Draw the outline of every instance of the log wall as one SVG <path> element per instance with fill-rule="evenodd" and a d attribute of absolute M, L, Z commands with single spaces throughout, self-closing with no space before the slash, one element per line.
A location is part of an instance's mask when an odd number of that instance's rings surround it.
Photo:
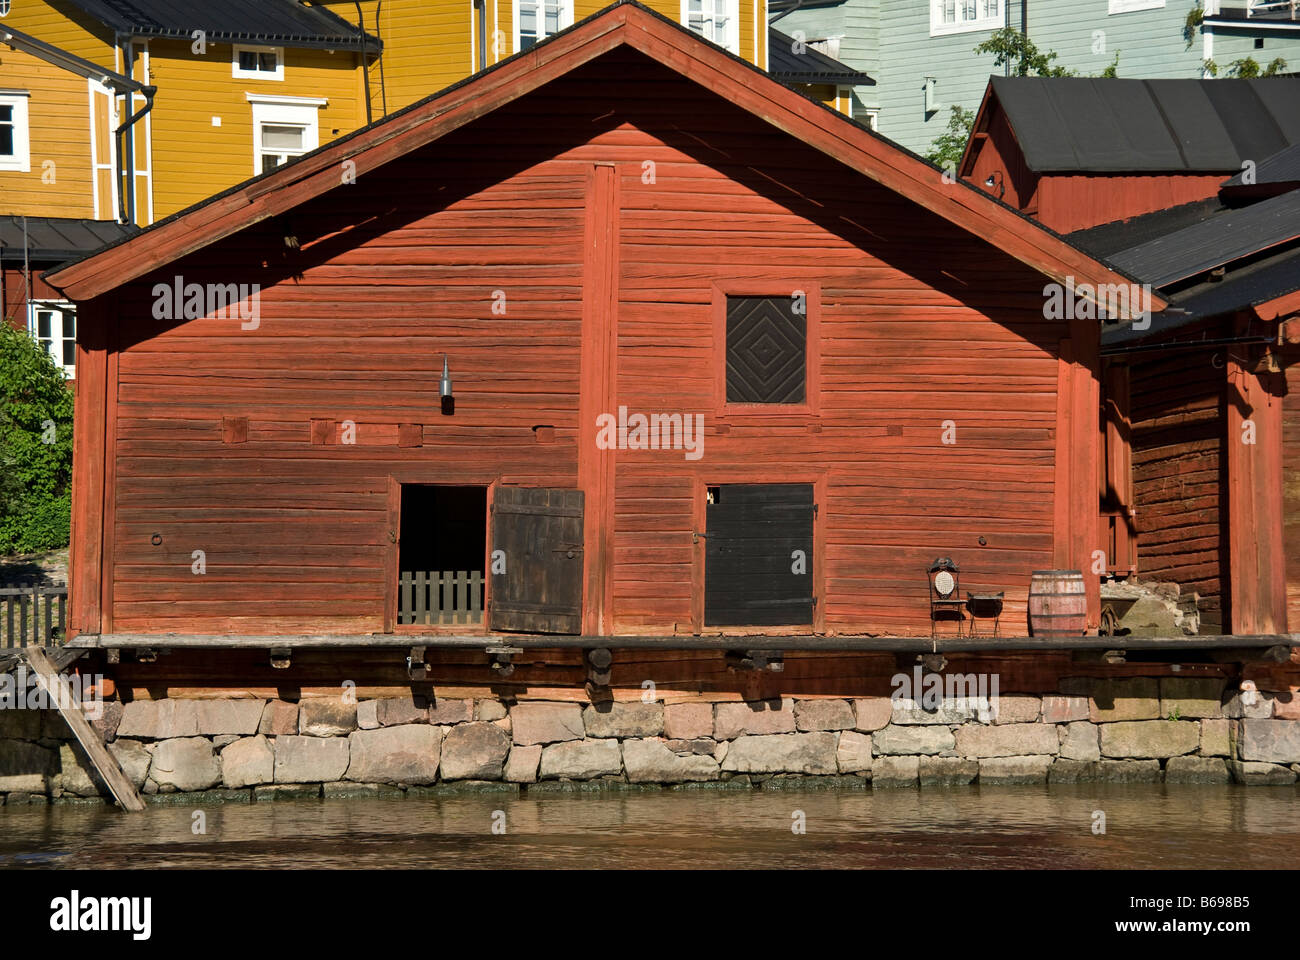
<path fill-rule="evenodd" d="M 612 626 L 621 633 L 693 631 L 698 623 L 703 544 L 694 543 L 707 484 L 795 480 L 819 483 L 820 617 L 832 632 L 929 633 L 925 567 L 938 555 L 962 564 L 961 589 L 1007 591 L 1003 631 L 1022 634 L 1030 571 L 1059 565 L 1058 383 L 1068 323 L 1043 319 L 1042 274 L 631 51 L 610 55 L 372 174 L 114 292 L 117 333 L 108 364 L 103 632 L 381 632 L 391 600 L 392 482 L 577 486 L 596 431 L 579 411 L 704 414 L 704 458 L 691 462 L 678 450 L 617 451 L 609 503 L 588 492 L 588 523 L 612 517 L 610 566 L 594 575 L 609 590 Z M 801 410 L 757 413 L 724 405 L 715 312 L 721 291 L 810 291 L 819 314 L 813 402 Z M 154 287 L 181 276 L 184 282 L 261 284 L 257 326 L 211 316 L 177 322 L 153 317 Z M 617 351 L 607 386 L 585 380 L 583 343 L 608 334 Z M 456 389 L 455 415 L 438 414 L 438 376 L 445 353 Z M 584 299 L 598 272 L 608 277 L 608 309 Z M 1093 483 L 1096 450 L 1078 449 L 1077 476 Z M 593 189 L 617 220 L 592 227 Z M 356 444 L 337 443 L 336 423 L 356 423 Z M 416 424 L 420 446 L 402 445 L 403 424 Z M 1096 344 L 1078 350 L 1084 379 Z M 201 549 L 207 573 L 193 572 Z"/>
<path fill-rule="evenodd" d="M 1130 376 L 1133 474 L 1139 573 L 1143 579 L 1176 582 L 1201 596 L 1201 633 L 1217 633 L 1228 624 L 1227 470 L 1224 409 L 1226 377 L 1223 352 L 1199 351 L 1168 354 L 1158 359 L 1133 363 Z"/>

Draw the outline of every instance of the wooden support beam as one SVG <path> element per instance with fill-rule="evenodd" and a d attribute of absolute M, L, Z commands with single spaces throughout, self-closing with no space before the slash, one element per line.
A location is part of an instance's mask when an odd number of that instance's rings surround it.
<path fill-rule="evenodd" d="M 577 435 L 578 485 L 585 495 L 583 630 L 600 634 L 613 630 L 613 582 L 616 450 L 600 450 L 595 443 L 597 417 L 617 411 L 617 337 L 620 210 L 617 169 L 610 163 L 596 163 L 589 172 L 584 233 L 582 341 L 580 371 L 579 425 Z"/>
<path fill-rule="evenodd" d="M 120 805 L 129 812 L 142 812 L 145 806 L 134 786 L 122 769 L 116 758 L 107 748 L 98 734 L 92 727 L 73 698 L 66 681 L 42 647 L 30 647 L 25 650 L 26 659 L 36 676 L 38 683 L 51 699 L 53 705 L 68 724 L 76 738 Z"/>
<path fill-rule="evenodd" d="M 110 386 L 109 382 L 108 346 L 111 340 L 111 310 L 101 299 L 79 305 L 76 369 L 73 446 L 73 458 L 78 467 L 74 472 L 71 493 L 71 545 L 69 551 L 69 599 L 68 636 L 101 631 L 103 573 L 105 474 L 108 451 L 106 444 Z"/>
<path fill-rule="evenodd" d="M 1265 633 L 1286 628 L 1286 567 L 1283 524 L 1282 401 L 1284 375 L 1255 372 L 1258 355 L 1245 346 L 1228 351 L 1226 439 L 1228 487 L 1229 591 L 1230 629 L 1235 633 Z M 1246 331 L 1246 320 L 1238 319 L 1238 334 Z"/>
<path fill-rule="evenodd" d="M 1277 646 L 1300 646 L 1300 635 L 1285 634 L 1154 637 L 1083 636 L 1051 639 L 1038 637 L 903 637 L 851 635 L 719 635 L 713 636 L 649 635 L 638 636 L 509 634 L 507 646 L 503 637 L 480 634 L 285 636 L 180 635 L 129 635 L 81 636 L 69 645 L 79 649 L 235 649 L 270 650 L 317 649 L 358 650 L 392 647 L 408 648 L 418 642 L 428 648 L 476 649 L 506 659 L 525 650 L 595 649 L 715 650 L 847 651 L 922 652 L 1105 649 L 1141 649 L 1196 650 L 1222 648 L 1267 648 Z"/>

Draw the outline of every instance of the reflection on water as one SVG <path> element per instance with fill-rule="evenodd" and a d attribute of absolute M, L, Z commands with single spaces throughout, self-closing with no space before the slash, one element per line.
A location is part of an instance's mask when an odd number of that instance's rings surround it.
<path fill-rule="evenodd" d="M 491 794 L 418 799 L 305 801 L 249 804 L 152 806 L 142 815 L 126 815 L 106 806 L 0 807 L 0 867 L 141 868 L 173 867 L 708 868 L 962 868 L 1266 868 L 1300 859 L 1300 818 L 1295 818 L 1296 787 L 1091 784 L 937 790 L 823 791 L 676 791 L 590 794 Z M 206 836 L 191 831 L 196 808 L 206 814 Z M 494 811 L 504 811 L 506 834 L 493 834 Z M 1092 833 L 1096 810 L 1105 812 L 1105 835 Z M 806 834 L 792 832 L 796 810 L 806 817 Z"/>

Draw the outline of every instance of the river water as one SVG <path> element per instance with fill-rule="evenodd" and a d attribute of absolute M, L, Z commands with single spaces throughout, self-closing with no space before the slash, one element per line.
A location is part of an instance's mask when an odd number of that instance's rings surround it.
<path fill-rule="evenodd" d="M 1300 821 L 1296 787 L 1089 784 L 1042 787 L 974 787 L 931 790 L 793 790 L 492 794 L 400 799 L 306 800 L 250 804 L 156 805 L 135 816 L 104 806 L 0 807 L 0 867 L 68 868 L 572 868 L 1168 868 L 1250 869 L 1300 861 Z M 195 834 L 196 812 L 202 812 L 206 833 Z"/>

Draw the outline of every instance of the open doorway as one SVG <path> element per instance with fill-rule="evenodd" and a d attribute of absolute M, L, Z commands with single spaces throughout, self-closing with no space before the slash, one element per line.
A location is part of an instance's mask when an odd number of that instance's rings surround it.
<path fill-rule="evenodd" d="M 423 625 L 482 624 L 484 620 L 487 488 L 403 483 L 401 490 L 401 529 L 398 554 L 398 625 Z"/>

